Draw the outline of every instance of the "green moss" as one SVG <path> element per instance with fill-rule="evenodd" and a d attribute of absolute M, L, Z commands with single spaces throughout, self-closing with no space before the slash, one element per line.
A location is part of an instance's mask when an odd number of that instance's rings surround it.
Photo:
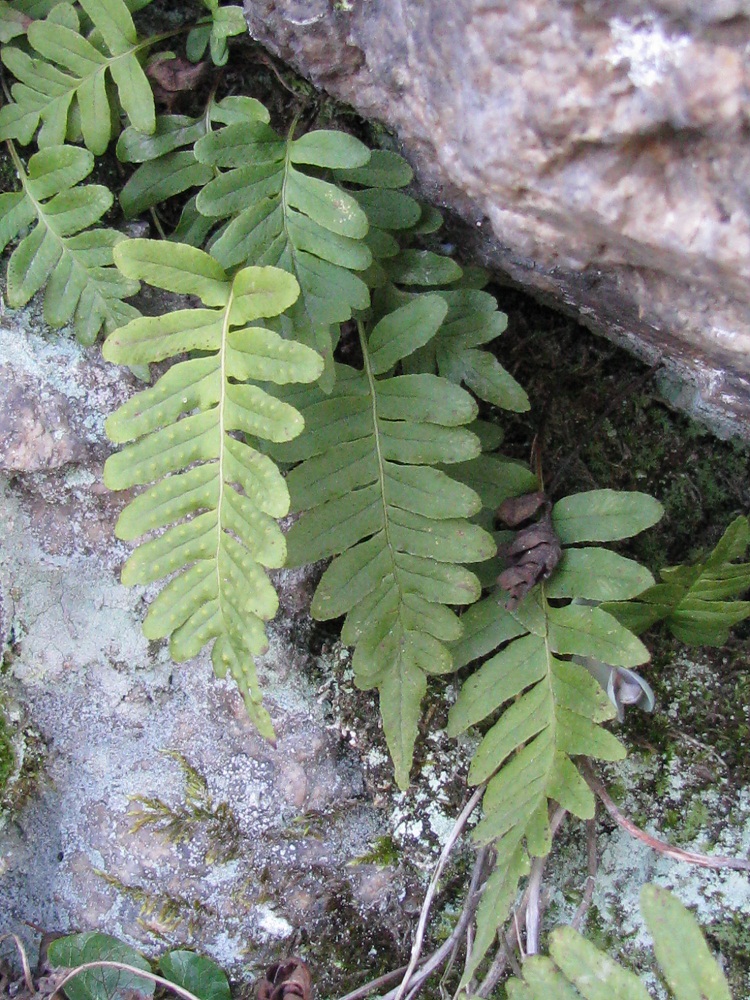
<path fill-rule="evenodd" d="M 216 916 L 216 911 L 197 900 L 190 900 L 183 896 L 149 891 L 141 886 L 127 884 L 117 877 L 94 868 L 95 873 L 125 897 L 138 904 L 140 908 L 138 921 L 147 931 L 161 937 L 182 927 L 192 936 L 200 932 L 208 916 Z"/>
<path fill-rule="evenodd" d="M 750 921 L 747 914 L 734 912 L 726 920 L 705 929 L 710 945 L 719 951 L 725 960 L 724 971 L 729 981 L 732 997 L 750 997 Z"/>
<path fill-rule="evenodd" d="M 352 860 L 351 864 L 373 864 L 383 867 L 395 865 L 399 863 L 401 852 L 392 837 L 389 835 L 378 838 L 370 851 L 359 857 Z"/>
<path fill-rule="evenodd" d="M 8 725 L 3 715 L 0 712 L 0 796 L 5 790 L 16 766 L 16 759 L 14 750 Z"/>
<path fill-rule="evenodd" d="M 43 776 L 47 752 L 47 747 L 39 732 L 31 727 L 27 727 L 14 737 L 11 728 L 0 714 L 0 813 L 13 816 L 18 814 L 36 791 Z"/>
<path fill-rule="evenodd" d="M 135 832 L 143 827 L 151 827 L 173 843 L 180 843 L 192 838 L 201 830 L 207 838 L 208 842 L 204 857 L 207 864 L 226 862 L 237 857 L 241 849 L 242 834 L 236 814 L 226 802 L 215 803 L 209 791 L 205 777 L 187 761 L 185 757 L 177 751 L 162 751 L 178 763 L 185 778 L 185 802 L 173 807 L 155 797 L 133 796 L 131 800 L 140 807 L 128 813 L 134 820 L 131 832 Z"/>

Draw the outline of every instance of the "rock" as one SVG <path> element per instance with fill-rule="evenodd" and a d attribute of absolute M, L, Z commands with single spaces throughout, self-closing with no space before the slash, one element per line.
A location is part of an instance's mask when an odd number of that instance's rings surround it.
<path fill-rule="evenodd" d="M 344 0 L 244 0 L 250 34 L 329 93 L 395 130 L 428 198 L 450 207 L 467 223 L 460 235 L 492 269 L 579 316 L 583 322 L 664 368 L 674 398 L 695 415 L 710 420 L 721 433 L 750 436 L 750 210 L 745 181 L 750 160 L 746 100 L 750 5 L 740 0 L 633 0 L 616 6 L 602 0 L 522 0 L 513 4 L 492 4 L 482 0 Z"/>
<path fill-rule="evenodd" d="M 85 350 L 64 337 L 33 333 L 38 318 L 33 308 L 7 318 L 0 332 L 0 391 L 4 436 L 0 453 L 0 653 L 5 655 L 0 700 L 13 741 L 16 771 L 0 799 L 0 932 L 19 932 L 33 949 L 30 926 L 58 932 L 96 929 L 119 936 L 152 955 L 177 944 L 199 948 L 231 970 L 259 971 L 309 939 L 321 950 L 310 959 L 322 988 L 342 979 L 328 954 L 345 963 L 348 975 L 366 976 L 376 947 L 381 965 L 398 966 L 403 954 L 396 899 L 420 881 L 391 865 L 380 873 L 373 863 L 356 864 L 388 830 L 387 814 L 373 804 L 360 759 L 331 722 L 331 704 L 317 695 L 321 672 L 334 670 L 308 653 L 309 620 L 302 611 L 311 584 L 303 572 L 279 580 L 285 609 L 269 629 L 271 647 L 257 665 L 278 737 L 274 747 L 255 732 L 234 682 L 215 679 L 207 653 L 184 665 L 173 664 L 166 643 L 150 643 L 143 637 L 144 589 L 127 590 L 118 583 L 119 567 L 129 549 L 114 538 L 114 523 L 125 500 L 101 487 L 101 467 L 110 449 L 102 430 L 105 415 L 131 394 L 137 383 L 129 374 L 102 362 L 98 349 Z"/>

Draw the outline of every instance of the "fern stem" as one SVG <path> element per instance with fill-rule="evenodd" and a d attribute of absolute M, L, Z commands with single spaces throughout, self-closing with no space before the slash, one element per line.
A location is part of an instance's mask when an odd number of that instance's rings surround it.
<path fill-rule="evenodd" d="M 24 983 L 32 996 L 36 992 L 26 951 L 20 939 L 16 934 L 11 933 L 7 933 L 0 936 L 0 944 L 7 940 L 12 938 L 15 944 L 21 960 L 23 971 Z"/>
<path fill-rule="evenodd" d="M 480 785 L 474 792 L 457 819 L 446 841 L 429 884 L 421 911 L 409 964 L 396 994 L 394 1000 L 402 1000 L 409 985 L 409 981 L 420 957 L 431 906 L 437 891 L 439 880 L 455 844 L 462 834 L 471 815 L 484 794 L 485 785 Z"/>
<path fill-rule="evenodd" d="M 394 549 L 391 537 L 388 513 L 388 502 L 385 493 L 385 460 L 383 456 L 377 404 L 376 382 L 371 365 L 368 345 L 363 321 L 358 318 L 357 323 L 358 334 L 363 358 L 363 369 L 367 379 L 370 394 L 373 425 L 373 431 L 378 467 L 378 476 L 383 515 L 384 535 L 391 561 L 393 578 L 399 599 L 399 619 L 404 596 L 399 580 L 396 564 Z"/>
<path fill-rule="evenodd" d="M 750 871 L 750 860 L 720 856 L 711 856 L 683 850 L 654 837 L 638 827 L 620 811 L 609 795 L 603 783 L 597 776 L 588 760 L 581 760 L 580 765 L 581 771 L 590 788 L 600 799 L 615 822 L 637 839 L 645 843 L 654 850 L 675 860 L 707 868 Z"/>

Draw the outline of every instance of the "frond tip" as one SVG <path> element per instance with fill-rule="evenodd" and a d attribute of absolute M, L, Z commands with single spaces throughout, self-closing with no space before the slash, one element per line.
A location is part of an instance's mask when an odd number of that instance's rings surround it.
<path fill-rule="evenodd" d="M 268 648 L 263 622 L 275 615 L 279 603 L 264 569 L 283 566 L 287 547 L 275 519 L 289 512 L 289 496 L 284 480 L 273 462 L 250 443 L 256 437 L 278 442 L 291 440 L 302 431 L 304 420 L 294 407 L 269 395 L 257 383 L 312 382 L 322 371 L 322 359 L 308 347 L 287 341 L 252 321 L 280 314 L 295 301 L 300 291 L 294 277 L 272 267 L 247 267 L 230 277 L 211 255 L 191 247 L 148 240 L 131 240 L 116 249 L 115 260 L 122 273 L 174 292 L 196 294 L 207 308 L 188 309 L 133 321 L 107 340 L 103 353 L 108 360 L 130 365 L 160 361 L 179 353 L 195 351 L 201 354 L 172 366 L 155 385 L 137 394 L 107 420 L 107 431 L 113 442 L 131 442 L 105 464 L 105 484 L 117 490 L 148 483 L 153 484 L 125 508 L 115 529 L 119 538 L 132 539 L 162 528 L 167 530 L 139 546 L 123 569 L 124 584 L 146 584 L 173 577 L 152 604 L 143 628 L 150 640 L 170 636 L 171 653 L 178 662 L 191 658 L 213 639 L 212 662 L 219 677 L 230 672 L 243 692 L 250 715 L 264 736 L 274 736 L 269 715 L 262 706 L 252 657 Z"/>

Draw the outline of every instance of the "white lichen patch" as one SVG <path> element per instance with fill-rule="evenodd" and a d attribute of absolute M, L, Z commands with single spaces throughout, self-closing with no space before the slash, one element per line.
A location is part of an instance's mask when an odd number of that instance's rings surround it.
<path fill-rule="evenodd" d="M 611 19 L 610 26 L 613 44 L 609 57 L 610 64 L 617 66 L 626 64 L 629 79 L 637 88 L 654 88 L 674 69 L 679 66 L 688 54 L 691 45 L 689 36 L 672 31 L 668 33 L 661 21 L 651 15 L 631 21 L 618 16 Z"/>
<path fill-rule="evenodd" d="M 293 926 L 285 919 L 280 916 L 267 906 L 261 906 L 256 908 L 255 915 L 260 932 L 268 938 L 283 939 L 290 937 L 294 930 Z"/>

